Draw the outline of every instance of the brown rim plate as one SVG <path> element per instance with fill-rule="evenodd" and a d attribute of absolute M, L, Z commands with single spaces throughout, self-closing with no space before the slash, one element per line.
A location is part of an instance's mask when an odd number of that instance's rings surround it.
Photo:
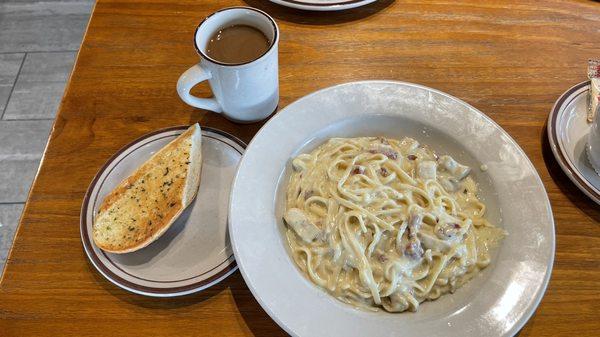
<path fill-rule="evenodd" d="M 87 256 L 96 269 L 109 281 L 126 290 L 143 295 L 159 297 L 170 297 L 184 295 L 200 291 L 218 283 L 238 269 L 229 240 L 227 225 L 230 186 L 238 164 L 247 146 L 239 139 L 222 131 L 206 127 L 202 128 L 203 139 L 202 143 L 203 161 L 201 184 L 196 198 L 177 220 L 159 239 L 139 251 L 126 254 L 112 254 L 100 250 L 91 239 L 94 216 L 104 197 L 118 184 L 152 155 L 188 128 L 188 126 L 177 126 L 156 131 L 145 135 L 135 140 L 121 149 L 107 161 L 99 171 L 88 188 L 82 205 L 80 227 L 82 243 Z"/>
<path fill-rule="evenodd" d="M 371 3 L 375 2 L 377 0 L 270 0 L 270 1 L 284 6 L 298 9 L 318 11 L 333 11 L 344 10 L 364 6 Z"/>
<path fill-rule="evenodd" d="M 591 81 L 585 81 L 572 87 L 560 96 L 549 115 L 547 123 L 547 132 L 550 146 L 555 157 L 561 168 L 576 186 L 596 203 L 600 204 L 600 177 L 594 170 L 588 160 L 585 150 L 587 139 L 591 124 L 587 123 L 587 96 Z"/>

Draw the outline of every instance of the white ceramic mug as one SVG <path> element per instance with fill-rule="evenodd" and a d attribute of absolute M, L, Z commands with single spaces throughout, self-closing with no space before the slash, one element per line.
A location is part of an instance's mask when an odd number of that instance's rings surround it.
<path fill-rule="evenodd" d="M 261 10 L 249 7 L 232 7 L 223 9 L 212 14 L 202 21 L 196 30 L 194 39 L 195 47 L 201 58 L 200 63 L 191 67 L 180 76 L 177 85 L 177 91 L 182 100 L 188 104 L 195 107 L 221 113 L 227 118 L 233 121 L 243 123 L 250 123 L 263 120 L 275 111 L 279 100 L 278 71 L 278 52 L 279 30 L 273 18 Z M 261 56 L 257 59 L 246 63 L 236 64 L 222 63 L 207 56 L 206 49 L 210 38 L 221 29 L 236 24 L 247 25 L 258 29 L 264 33 L 271 43 L 270 48 Z M 208 79 L 214 98 L 200 98 L 190 94 L 191 87 Z"/>

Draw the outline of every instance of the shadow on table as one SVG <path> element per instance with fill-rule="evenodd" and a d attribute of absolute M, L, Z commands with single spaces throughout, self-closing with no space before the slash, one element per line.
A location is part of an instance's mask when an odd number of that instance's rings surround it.
<path fill-rule="evenodd" d="M 240 325 L 246 325 L 252 332 L 255 336 L 288 336 L 265 312 L 255 299 L 250 291 L 247 287 L 239 271 L 234 272 L 234 273 L 221 282 L 198 293 L 179 297 L 169 298 L 158 298 L 143 296 L 131 293 L 120 288 L 109 282 L 99 274 L 88 261 L 88 268 L 90 273 L 94 276 L 96 283 L 100 285 L 113 296 L 119 300 L 141 307 L 151 309 L 177 309 L 199 304 L 229 289 L 244 322 Z"/>
<path fill-rule="evenodd" d="M 562 170 L 555 158 L 552 152 L 546 130 L 546 124 L 541 135 L 542 139 L 542 153 L 544 161 L 551 177 L 561 191 L 571 202 L 588 216 L 593 219 L 598 223 L 600 223 L 600 210 L 597 204 L 593 201 L 581 191 L 577 187 Z"/>
<path fill-rule="evenodd" d="M 396 0 L 380 0 L 365 6 L 355 8 L 341 11 L 309 11 L 296 9 L 283 6 L 264 0 L 243 0 L 250 6 L 263 10 L 276 19 L 300 24 L 313 25 L 328 25 L 344 23 L 360 20 L 375 14 L 391 5 Z"/>
<path fill-rule="evenodd" d="M 199 122 L 201 126 L 215 127 L 225 132 L 232 134 L 248 144 L 261 127 L 274 116 L 280 107 L 264 120 L 262 121 L 250 124 L 239 124 L 226 120 L 221 114 L 199 109 L 193 109 L 190 115 L 188 124 Z M 211 97 L 212 95 L 206 96 Z"/>
<path fill-rule="evenodd" d="M 231 286 L 233 275 L 227 278 L 221 282 L 213 286 L 198 293 L 184 296 L 169 298 L 160 298 L 144 296 L 128 292 L 109 282 L 88 262 L 88 268 L 91 274 L 93 274 L 97 284 L 103 287 L 106 291 L 119 300 L 138 306 L 151 309 L 174 309 L 197 304 L 209 299 Z M 240 274 L 238 272 L 233 274 Z"/>

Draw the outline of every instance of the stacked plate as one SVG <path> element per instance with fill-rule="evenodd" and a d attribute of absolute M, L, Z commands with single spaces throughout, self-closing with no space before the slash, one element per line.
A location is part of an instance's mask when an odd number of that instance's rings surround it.
<path fill-rule="evenodd" d="M 323 11 L 333 11 L 349 9 L 358 7 L 366 5 L 374 2 L 377 0 L 269 0 L 272 2 L 288 7 L 306 10 Z"/>

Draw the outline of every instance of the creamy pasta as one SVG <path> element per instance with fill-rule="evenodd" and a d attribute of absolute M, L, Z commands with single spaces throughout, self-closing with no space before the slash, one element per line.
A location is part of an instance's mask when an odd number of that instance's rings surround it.
<path fill-rule="evenodd" d="M 400 141 L 381 137 L 362 137 L 358 138 L 333 138 L 310 153 L 300 155 L 292 160 L 293 172 L 289 181 L 284 219 L 287 226 L 287 238 L 294 261 L 310 280 L 340 300 L 353 305 L 374 310 L 381 308 L 391 312 L 416 311 L 422 301 L 437 299 L 440 295 L 454 291 L 490 263 L 489 249 L 503 237 L 504 231 L 492 225 L 484 218 L 485 206 L 478 198 L 476 184 L 469 175 L 470 169 L 446 155 L 440 156 L 410 137 Z"/>

